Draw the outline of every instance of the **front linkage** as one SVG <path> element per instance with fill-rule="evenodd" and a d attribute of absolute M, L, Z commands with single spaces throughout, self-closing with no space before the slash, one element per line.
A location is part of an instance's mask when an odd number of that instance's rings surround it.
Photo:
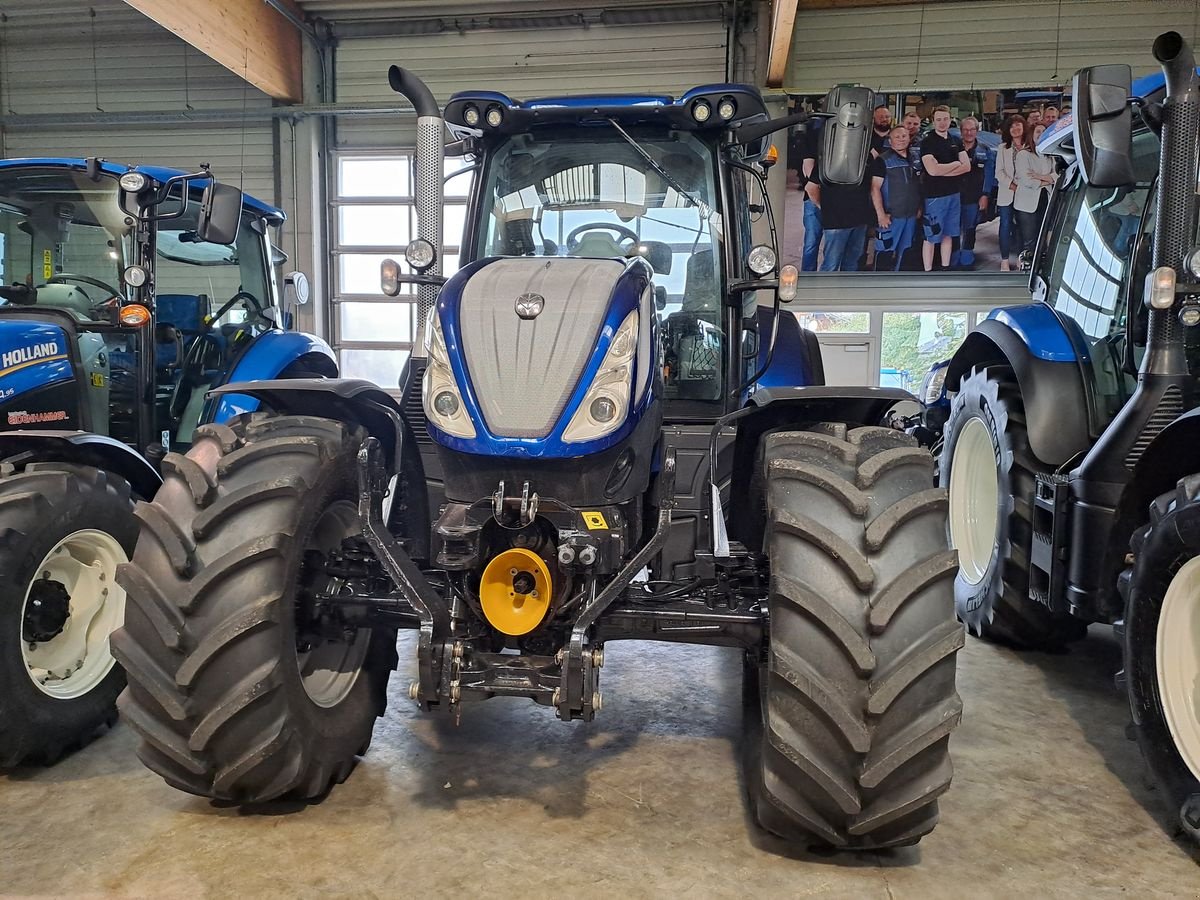
<path fill-rule="evenodd" d="M 374 624 L 418 629 L 418 675 L 408 692 L 424 711 L 443 710 L 459 717 L 463 700 L 518 695 L 555 708 L 560 720 L 592 720 L 601 707 L 598 672 L 603 665 L 605 640 L 652 639 L 737 646 L 756 651 L 762 639 L 765 613 L 758 599 L 766 575 L 747 554 L 734 553 L 720 578 L 655 594 L 636 579 L 665 545 L 671 526 L 676 465 L 673 450 L 664 458 L 656 531 L 599 591 L 593 578 L 584 590 L 574 619 L 558 630 L 565 640 L 556 649 L 551 640 L 529 645 L 518 655 L 480 647 L 452 572 L 421 569 L 384 523 L 383 504 L 387 494 L 387 471 L 379 441 L 370 436 L 362 443 L 357 459 L 361 537 L 346 539 L 341 550 L 320 562 L 329 578 L 323 591 L 311 598 L 315 615 L 326 620 L 324 627 L 362 627 Z M 440 591 L 430 577 L 444 580 Z M 514 508 L 521 498 L 507 498 Z"/>

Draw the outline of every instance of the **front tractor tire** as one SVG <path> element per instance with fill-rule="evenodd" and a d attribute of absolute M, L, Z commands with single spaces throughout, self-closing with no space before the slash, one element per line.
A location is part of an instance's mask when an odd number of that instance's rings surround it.
<path fill-rule="evenodd" d="M 1194 475 L 1179 481 L 1176 489 L 1157 498 L 1150 507 L 1150 524 L 1134 536 L 1131 547 L 1135 562 L 1119 582 L 1126 603 L 1124 636 L 1125 678 L 1130 704 L 1134 735 L 1170 815 L 1193 842 L 1200 842 L 1200 602 L 1200 476 Z"/>
<path fill-rule="evenodd" d="M 24 763 L 53 763 L 65 750 L 85 744 L 116 719 L 116 700 L 125 680 L 110 651 L 109 640 L 124 614 L 124 593 L 115 581 L 116 569 L 132 555 L 137 533 L 129 484 L 117 476 L 94 468 L 58 462 L 18 464 L 0 464 L 0 769 Z"/>
<path fill-rule="evenodd" d="M 945 543 L 946 491 L 932 487 L 932 457 L 912 438 L 889 428 L 829 426 L 768 436 L 765 447 L 770 634 L 766 655 L 756 674 L 760 733 L 750 747 L 748 779 L 752 806 L 761 827 L 789 841 L 844 850 L 911 845 L 934 828 L 938 818 L 938 799 L 952 781 L 949 736 L 960 721 L 962 705 L 955 687 L 955 658 L 965 639 L 954 613 L 952 583 L 957 561 Z"/>
<path fill-rule="evenodd" d="M 956 611 L 969 630 L 989 640 L 1021 649 L 1056 650 L 1086 635 L 1086 624 L 1068 614 L 1056 612 L 1029 597 L 1029 562 L 1033 537 L 1032 518 L 1037 473 L 1049 470 L 1034 457 L 1028 441 L 1024 406 L 1012 371 L 1005 366 L 973 371 L 962 380 L 945 427 L 938 482 L 949 491 L 949 541 L 959 554 L 960 567 L 954 583 Z"/>
<path fill-rule="evenodd" d="M 318 799 L 346 778 L 370 741 L 375 719 L 384 712 L 386 683 L 397 658 L 394 629 L 329 629 L 310 614 L 312 594 L 329 583 L 322 566 L 324 556 L 358 533 L 356 457 L 364 432 L 330 420 L 256 413 L 224 425 L 201 426 L 186 457 L 169 453 L 163 460 L 164 484 L 153 502 L 137 506 L 142 534 L 133 560 L 118 576 L 130 599 L 124 627 L 113 638 L 114 651 L 128 672 L 129 686 L 118 703 L 125 719 L 141 738 L 138 754 L 142 762 L 178 789 L 206 797 L 240 803 Z"/>

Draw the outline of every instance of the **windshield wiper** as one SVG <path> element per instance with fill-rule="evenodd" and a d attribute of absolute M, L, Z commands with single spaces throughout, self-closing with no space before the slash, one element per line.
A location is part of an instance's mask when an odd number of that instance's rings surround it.
<path fill-rule="evenodd" d="M 688 204 L 698 209 L 703 220 L 708 221 L 714 215 L 711 207 L 686 189 L 653 158 L 632 136 L 627 133 L 615 119 L 609 118 L 609 122 L 618 132 L 635 150 L 647 164 L 688 202 Z"/>

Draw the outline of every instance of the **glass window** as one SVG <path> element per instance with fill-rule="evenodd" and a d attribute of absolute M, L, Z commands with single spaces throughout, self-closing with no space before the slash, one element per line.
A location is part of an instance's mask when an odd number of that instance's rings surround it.
<path fill-rule="evenodd" d="M 870 332 L 870 313 L 865 312 L 846 312 L 826 313 L 822 312 L 800 313 L 795 313 L 797 320 L 802 327 L 815 332 L 829 334 L 866 334 Z"/>
<path fill-rule="evenodd" d="M 360 342 L 387 342 L 408 343 L 414 339 L 415 305 L 411 303 L 343 302 L 338 305 L 340 321 L 340 335 L 345 341 Z"/>
<path fill-rule="evenodd" d="M 341 350 L 339 355 L 342 377 L 366 379 L 388 390 L 397 391 L 402 370 L 410 355 L 410 349 L 370 349 L 350 348 Z"/>
<path fill-rule="evenodd" d="M 903 313 L 883 313 L 882 320 L 880 386 L 901 388 L 915 392 L 932 364 L 950 358 L 968 333 L 968 313 L 907 312 Z"/>
<path fill-rule="evenodd" d="M 342 205 L 338 210 L 339 243 L 343 246 L 360 247 L 403 247 L 412 239 L 414 214 L 411 205 Z"/>
<path fill-rule="evenodd" d="M 340 157 L 338 165 L 338 196 L 351 198 L 374 197 L 402 197 L 411 196 L 411 165 L 409 157 L 350 157 Z"/>
<path fill-rule="evenodd" d="M 120 274 L 132 260 L 131 228 L 118 204 L 116 179 L 105 176 L 95 183 L 81 171 L 31 167 L 0 171 L 0 239 L 3 251 L 0 261 L 0 282 L 7 288 L 0 304 L 37 304 L 69 311 L 82 321 L 110 319 L 103 305 L 115 295 L 123 295 Z"/>

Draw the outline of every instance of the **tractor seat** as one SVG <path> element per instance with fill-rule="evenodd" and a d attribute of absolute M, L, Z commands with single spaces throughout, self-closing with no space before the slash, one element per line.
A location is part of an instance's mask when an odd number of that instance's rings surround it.
<path fill-rule="evenodd" d="M 698 250 L 687 261 L 685 288 L 682 309 L 689 312 L 716 312 L 720 307 L 720 292 L 716 274 L 714 255 L 712 249 Z"/>
<path fill-rule="evenodd" d="M 607 234 L 600 232 L 591 232 L 584 235 L 577 246 L 570 253 L 571 257 L 600 259 L 625 256 L 626 252 L 614 238 Z"/>

